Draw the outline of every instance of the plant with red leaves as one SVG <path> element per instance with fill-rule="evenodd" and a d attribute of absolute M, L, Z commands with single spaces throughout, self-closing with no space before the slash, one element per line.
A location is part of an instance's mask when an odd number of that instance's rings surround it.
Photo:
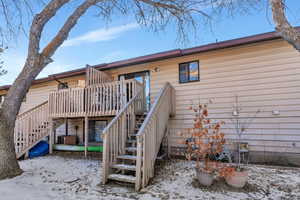
<path fill-rule="evenodd" d="M 215 122 L 213 123 L 208 116 L 209 115 L 208 108 L 208 104 L 200 104 L 197 106 L 192 106 L 188 108 L 194 112 L 193 128 L 188 129 L 181 134 L 186 137 L 185 143 L 187 147 L 186 156 L 188 160 L 196 159 L 196 167 L 200 170 L 209 173 L 217 173 L 222 166 L 219 162 L 211 158 L 219 154 L 223 151 L 223 147 L 225 143 L 224 133 L 221 132 L 221 128 L 224 123 L 223 121 Z"/>

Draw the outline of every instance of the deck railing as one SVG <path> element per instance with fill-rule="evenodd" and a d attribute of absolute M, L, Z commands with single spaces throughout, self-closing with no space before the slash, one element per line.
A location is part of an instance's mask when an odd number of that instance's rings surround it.
<path fill-rule="evenodd" d="M 91 67 L 88 67 L 86 73 L 86 82 L 87 86 L 98 84 L 104 83 L 111 82 L 113 81 L 112 77 L 106 73 L 102 71 L 97 70 Z"/>
<path fill-rule="evenodd" d="M 135 80 L 126 80 L 124 81 L 117 81 L 99 84 L 90 85 L 85 88 L 72 88 L 54 91 L 49 94 L 49 107 L 50 117 L 56 118 L 57 117 L 72 117 L 95 116 L 103 116 L 116 115 L 121 108 L 136 94 L 139 89 L 143 87 L 141 83 L 140 83 Z"/>
<path fill-rule="evenodd" d="M 175 91 L 173 87 L 168 83 L 161 89 L 161 90 L 149 112 L 138 133 L 137 134 L 137 153 L 136 176 L 136 182 L 135 184 L 136 190 L 146 186 L 150 178 L 154 177 L 154 169 L 155 161 L 161 145 L 164 136 L 165 136 L 167 129 L 168 121 L 171 115 L 175 115 Z"/>
<path fill-rule="evenodd" d="M 69 117 L 84 116 L 85 112 L 84 96 L 85 90 L 84 88 L 68 88 L 70 89 L 65 89 L 57 91 L 50 92 L 49 97 L 49 112 L 51 117 Z"/>
<path fill-rule="evenodd" d="M 109 124 L 104 130 L 102 134 L 103 139 L 104 143 L 103 148 L 104 146 L 103 155 L 103 183 L 106 183 L 109 173 L 109 167 L 117 161 L 117 157 L 125 153 L 126 142 L 130 133 L 134 132 L 135 124 L 136 120 L 135 119 L 136 114 L 142 114 L 144 111 L 143 95 L 144 91 L 142 88 L 139 88 L 136 94 L 126 104 L 113 120 Z"/>
<path fill-rule="evenodd" d="M 31 148 L 38 142 L 43 138 L 49 134 L 49 123 L 48 106 L 48 102 L 43 102 L 45 103 L 41 104 L 34 108 L 24 113 L 20 114 L 17 118 L 15 123 L 14 136 L 15 147 L 17 158 L 18 158 L 28 151 Z"/>

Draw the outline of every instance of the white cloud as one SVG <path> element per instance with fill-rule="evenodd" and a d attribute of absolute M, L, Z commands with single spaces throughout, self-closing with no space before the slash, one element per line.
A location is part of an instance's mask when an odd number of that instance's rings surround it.
<path fill-rule="evenodd" d="M 72 38 L 64 42 L 62 46 L 66 47 L 79 45 L 83 43 L 92 43 L 101 41 L 105 41 L 112 40 L 120 36 L 120 34 L 130 30 L 135 29 L 139 26 L 138 25 L 137 23 L 129 23 L 131 24 L 121 25 L 123 26 L 118 26 L 106 29 L 99 29 L 92 31 L 86 33 L 80 36 Z"/>

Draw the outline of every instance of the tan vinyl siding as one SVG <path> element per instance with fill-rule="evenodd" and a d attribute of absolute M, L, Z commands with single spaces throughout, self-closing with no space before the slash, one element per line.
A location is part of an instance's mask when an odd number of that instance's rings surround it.
<path fill-rule="evenodd" d="M 151 74 L 151 94 L 152 100 L 166 81 L 168 81 L 176 88 L 176 117 L 170 121 L 171 143 L 174 146 L 181 146 L 178 144 L 181 137 L 179 133 L 184 129 L 192 126 L 193 113 L 188 110 L 189 105 L 199 103 L 199 98 L 202 103 L 207 101 L 208 99 L 213 98 L 214 103 L 209 106 L 210 110 L 210 116 L 215 119 L 225 120 L 227 123 L 223 130 L 226 134 L 227 140 L 234 141 L 236 135 L 230 120 L 235 95 L 239 95 L 239 100 L 243 107 L 243 112 L 248 113 L 252 117 L 258 108 L 262 111 L 253 122 L 244 136 L 243 139 L 249 142 L 251 150 L 256 151 L 287 152 L 300 153 L 300 57 L 298 53 L 284 41 L 278 40 L 243 46 L 204 53 L 140 65 L 112 70 L 112 74 L 116 77 L 120 74 L 137 71 L 150 70 Z M 179 84 L 178 75 L 178 64 L 184 62 L 192 61 L 199 60 L 200 66 L 200 81 L 191 83 Z M 272 115 L 273 110 L 280 111 L 280 115 L 276 116 Z M 155 67 L 159 68 L 158 72 L 154 72 Z"/>
<path fill-rule="evenodd" d="M 58 82 L 56 81 L 50 81 L 43 83 L 34 85 L 30 88 L 26 96 L 26 101 L 23 102 L 20 110 L 20 114 L 44 102 L 48 100 L 48 96 L 51 91 L 56 90 L 57 90 Z M 70 88 L 77 87 L 78 83 L 78 80 L 81 80 L 86 78 L 83 76 L 75 76 L 77 77 L 72 77 L 63 79 L 59 79 L 59 81 L 63 82 L 67 82 Z"/>
<path fill-rule="evenodd" d="M 229 119 L 232 113 L 232 106 L 234 102 L 234 96 L 238 95 L 244 111 L 251 115 L 255 113 L 257 109 L 261 109 L 262 111 L 249 128 L 243 139 L 249 142 L 251 150 L 255 151 L 300 153 L 300 54 L 284 41 L 280 40 L 274 40 L 213 51 L 148 63 L 133 66 L 118 68 L 105 71 L 113 75 L 114 79 L 117 80 L 119 75 L 134 72 L 149 70 L 151 86 L 150 90 L 152 102 L 166 81 L 170 82 L 176 91 L 176 117 L 169 121 L 170 125 L 171 142 L 172 146 L 180 146 L 179 141 L 181 138 L 179 132 L 184 129 L 192 126 L 193 114 L 187 109 L 192 103 L 197 104 L 200 98 L 202 103 L 213 97 L 214 104 L 209 105 L 210 116 L 215 119 L 224 120 L 227 122 L 223 130 L 226 134 L 227 139 L 234 141 L 236 135 Z M 57 89 L 57 81 L 50 81 L 45 83 L 35 85 L 31 87 L 27 95 L 26 102 L 22 104 L 21 113 L 47 100 L 49 92 Z M 179 84 L 178 64 L 195 60 L 199 60 L 200 74 L 200 81 L 191 83 Z M 76 87 L 78 84 L 78 80 L 84 80 L 85 76 L 78 76 L 60 80 L 68 83 L 70 87 Z M 273 110 L 279 111 L 281 115 L 277 116 L 272 115 Z"/>

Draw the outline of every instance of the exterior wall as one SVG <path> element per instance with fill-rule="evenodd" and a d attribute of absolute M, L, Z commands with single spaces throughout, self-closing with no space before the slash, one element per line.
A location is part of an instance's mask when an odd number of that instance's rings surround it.
<path fill-rule="evenodd" d="M 151 70 L 151 96 L 153 100 L 166 81 L 170 82 L 174 87 L 176 91 L 176 117 L 170 121 L 171 146 L 178 146 L 181 139 L 180 132 L 185 128 L 192 127 L 193 114 L 188 109 L 189 105 L 199 103 L 199 99 L 203 104 L 213 97 L 214 104 L 209 105 L 210 116 L 214 119 L 223 120 L 227 123 L 223 130 L 226 136 L 229 141 L 235 141 L 236 137 L 235 131 L 230 119 L 232 116 L 232 108 L 235 96 L 238 95 L 243 108 L 243 112 L 253 116 L 257 109 L 263 110 L 253 121 L 247 132 L 242 138 L 250 144 L 250 150 L 256 152 L 271 152 L 300 153 L 300 58 L 298 53 L 284 41 L 279 40 L 214 51 L 157 62 L 116 69 L 110 72 L 116 77 L 121 74 L 137 71 Z M 178 76 L 178 64 L 184 62 L 192 61 L 199 60 L 200 66 L 200 81 L 191 83 L 179 84 Z M 281 115 L 277 116 L 272 114 L 272 111 L 279 111 Z"/>
<path fill-rule="evenodd" d="M 236 135 L 230 120 L 232 116 L 232 108 L 235 96 L 238 95 L 243 108 L 243 112 L 253 115 L 257 109 L 263 110 L 253 121 L 243 139 L 249 143 L 251 152 L 255 152 L 262 157 L 266 158 L 270 155 L 278 153 L 291 155 L 300 154 L 300 54 L 284 41 L 278 40 L 264 42 L 202 53 L 132 66 L 106 70 L 117 80 L 120 74 L 149 70 L 150 72 L 151 86 L 150 90 L 152 102 L 154 100 L 159 91 L 167 81 L 173 85 L 176 91 L 176 117 L 170 120 L 170 142 L 172 147 L 180 147 L 179 142 L 182 138 L 179 133 L 185 128 L 192 127 L 193 114 L 187 109 L 191 104 L 204 103 L 213 98 L 214 103 L 209 106 L 210 116 L 214 119 L 223 120 L 227 123 L 223 130 L 226 136 L 229 141 L 236 141 Z M 49 82 L 35 85 L 31 87 L 27 95 L 26 102 L 22 104 L 21 113 L 47 100 L 49 92 L 57 89 L 57 81 L 51 81 Z M 178 64 L 184 62 L 193 61 L 199 59 L 200 67 L 200 81 L 191 83 L 179 84 L 178 76 Z M 63 82 L 68 82 L 70 87 L 76 87 L 78 84 L 78 80 L 84 80 L 85 76 L 79 76 L 61 80 Z M 272 114 L 272 111 L 279 111 L 280 115 L 276 116 Z"/>
<path fill-rule="evenodd" d="M 29 89 L 29 90 L 26 96 L 26 100 L 22 103 L 22 105 L 20 109 L 20 113 L 22 113 L 44 102 L 48 100 L 48 96 L 51 91 L 53 91 L 57 90 L 58 82 L 56 81 L 51 81 L 43 83 L 34 85 Z M 75 77 L 72 77 L 63 79 L 59 79 L 59 81 L 63 82 L 67 82 L 69 87 L 77 87 L 78 83 L 78 80 L 83 80 L 86 78 L 83 76 L 79 76 Z"/>

